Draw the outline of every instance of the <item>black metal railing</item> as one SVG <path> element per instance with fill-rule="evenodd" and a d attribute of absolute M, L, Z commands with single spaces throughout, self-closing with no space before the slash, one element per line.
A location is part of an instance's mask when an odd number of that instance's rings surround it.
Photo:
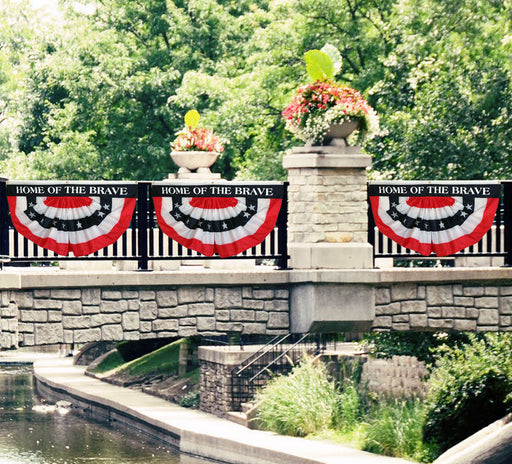
<path fill-rule="evenodd" d="M 244 361 L 233 369 L 231 374 L 232 406 L 232 411 L 241 411 L 242 404 L 252 400 L 257 390 L 265 385 L 275 375 L 288 373 L 302 359 L 305 354 L 316 355 L 325 351 L 326 345 L 325 334 L 288 334 L 275 337 Z"/>
<path fill-rule="evenodd" d="M 138 182 L 138 195 L 136 208 L 130 226 L 115 243 L 90 255 L 80 257 L 68 256 L 62 256 L 38 246 L 21 235 L 14 229 L 9 212 L 6 195 L 6 179 L 0 178 L 0 264 L 5 265 L 17 265 L 35 263 L 49 263 L 59 261 L 89 261 L 93 260 L 130 261 L 136 261 L 138 271 L 150 270 L 150 262 L 161 260 L 180 260 L 187 261 L 217 259 L 222 259 L 216 255 L 210 258 L 182 246 L 163 233 L 158 226 L 151 195 L 151 182 Z M 262 243 L 229 259 L 249 259 L 259 261 L 267 261 L 280 269 L 286 269 L 288 261 L 287 238 L 287 183 L 284 183 L 284 195 L 280 212 L 274 229 Z"/>
<path fill-rule="evenodd" d="M 502 257 L 504 266 L 512 266 L 512 181 L 501 181 L 502 190 L 501 195 L 500 204 L 497 210 L 493 225 L 483 238 L 477 243 L 458 252 L 449 258 L 460 257 Z M 375 224 L 371 208 L 371 204 L 368 200 L 368 241 L 373 247 L 374 258 L 419 259 L 437 259 L 436 256 L 426 257 L 419 254 L 411 250 L 401 246 L 381 233 Z"/>

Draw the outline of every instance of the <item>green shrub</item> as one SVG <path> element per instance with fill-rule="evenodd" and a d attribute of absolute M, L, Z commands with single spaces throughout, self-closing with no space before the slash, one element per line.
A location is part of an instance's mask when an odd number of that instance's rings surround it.
<path fill-rule="evenodd" d="M 504 415 L 511 410 L 510 397 L 512 390 L 512 334 L 486 334 L 482 340 L 474 336 L 470 336 L 470 343 L 460 348 L 445 348 L 432 374 L 424 434 L 424 441 L 437 443 L 442 451 L 446 450 Z"/>
<path fill-rule="evenodd" d="M 334 413 L 338 406 L 338 393 L 334 382 L 328 378 L 328 374 L 324 365 L 307 358 L 299 365 L 293 368 L 292 373 L 287 376 L 280 376 L 273 379 L 257 394 L 256 401 L 259 405 L 257 418 L 264 428 L 285 435 L 302 436 L 328 429 L 332 425 Z"/>
<path fill-rule="evenodd" d="M 363 440 L 363 450 L 383 455 L 416 459 L 420 459 L 424 453 L 422 445 L 422 429 L 424 421 L 424 406 L 418 401 L 397 399 L 379 402 L 371 411 Z"/>
<path fill-rule="evenodd" d="M 441 346 L 456 346 L 469 342 L 469 337 L 467 333 L 451 332 L 448 333 L 444 332 L 439 333 L 429 332 L 410 332 L 389 332 L 371 333 L 365 334 L 365 340 L 371 343 L 372 347 L 372 353 L 375 357 L 382 358 L 388 358 L 394 355 L 399 355 L 416 356 L 420 361 L 425 361 L 430 364 L 435 360 L 435 350 Z"/>
<path fill-rule="evenodd" d="M 348 431 L 355 428 L 360 418 L 361 403 L 359 393 L 356 387 L 352 383 L 348 383 L 345 387 L 343 391 L 339 396 L 334 413 L 333 420 L 333 426 L 343 431 Z"/>
<path fill-rule="evenodd" d="M 199 407 L 200 401 L 200 394 L 199 390 L 191 390 L 184 395 L 179 404 L 183 407 L 196 409 Z"/>

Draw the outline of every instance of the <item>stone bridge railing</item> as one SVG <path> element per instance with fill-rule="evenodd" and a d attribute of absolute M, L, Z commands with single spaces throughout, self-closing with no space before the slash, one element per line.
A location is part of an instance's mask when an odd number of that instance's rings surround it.
<path fill-rule="evenodd" d="M 224 334 L 230 332 L 269 334 L 312 331 L 327 332 L 378 330 L 512 330 L 512 269 L 506 268 L 374 269 L 372 246 L 367 241 L 368 226 L 366 170 L 372 160 L 357 147 L 332 146 L 296 149 L 284 158 L 283 163 L 289 175 L 288 247 L 291 269 L 279 270 L 258 266 L 237 271 L 206 269 L 200 271 L 128 272 L 62 271 L 45 268 L 18 271 L 14 269 L 0 271 L 0 343 L 1 347 L 114 340 L 177 336 Z"/>
<path fill-rule="evenodd" d="M 309 270 L 234 272 L 225 271 L 140 273 L 132 272 L 116 272 L 91 274 L 63 271 L 2 272 L 0 318 L 0 344 L 2 348 L 62 343 L 84 343 L 94 341 L 113 341 L 162 337 L 201 335 L 208 336 L 239 332 L 245 334 L 278 334 L 311 330 L 331 332 L 366 330 L 469 331 L 512 331 L 512 270 L 505 268 L 474 269 Z"/>

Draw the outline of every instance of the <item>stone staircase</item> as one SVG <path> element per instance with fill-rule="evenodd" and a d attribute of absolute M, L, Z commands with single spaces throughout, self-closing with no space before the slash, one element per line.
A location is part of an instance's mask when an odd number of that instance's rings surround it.
<path fill-rule="evenodd" d="M 250 429 L 258 429 L 257 424 L 256 418 L 257 410 L 257 405 L 253 402 L 249 402 L 247 403 L 242 403 L 240 412 L 236 411 L 231 411 L 227 413 L 227 418 L 231 421 Z"/>

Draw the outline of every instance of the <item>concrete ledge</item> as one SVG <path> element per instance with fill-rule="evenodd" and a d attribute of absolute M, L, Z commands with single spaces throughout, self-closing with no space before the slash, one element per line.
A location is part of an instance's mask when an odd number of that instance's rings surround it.
<path fill-rule="evenodd" d="M 325 154 L 348 155 L 354 155 L 363 154 L 362 150 L 360 146 L 348 145 L 313 145 L 309 146 L 304 146 L 292 147 L 291 154 Z"/>
<path fill-rule="evenodd" d="M 155 430 L 153 435 L 168 441 L 169 445 L 179 446 L 179 450 L 185 454 L 208 459 L 221 463 L 236 464 L 405 464 L 410 462 L 401 459 L 384 457 L 324 442 L 281 436 L 268 432 L 249 430 L 244 427 L 202 412 L 186 409 L 161 399 L 140 392 L 111 385 L 83 375 L 83 369 L 71 365 L 71 359 L 55 359 L 35 362 L 34 370 L 38 385 L 42 385 L 42 392 L 53 400 L 57 398 L 70 400 L 74 403 L 89 404 L 91 411 L 98 411 L 102 408 L 108 408 L 110 417 L 122 424 L 144 423 L 146 428 Z"/>
<path fill-rule="evenodd" d="M 243 271 L 235 272 L 216 270 L 197 270 L 169 272 L 95 272 L 93 276 L 86 272 L 75 272 L 59 270 L 15 271 L 8 270 L 0 271 L 0 290 L 18 289 L 71 288 L 96 287 L 162 286 L 195 285 L 265 285 L 292 284 L 308 282 L 381 284 L 424 282 L 447 283 L 512 281 L 512 267 L 483 267 L 481 268 L 420 268 L 352 269 L 309 269 L 257 271 L 249 272 Z"/>
<path fill-rule="evenodd" d="M 198 348 L 198 360 L 205 361 L 230 366 L 234 366 L 238 365 L 262 347 L 262 345 L 248 345 L 243 347 L 243 351 L 239 346 L 202 346 Z"/>
<path fill-rule="evenodd" d="M 287 283 L 288 279 L 287 272 L 274 270 L 239 271 L 196 269 L 173 271 L 148 272 L 128 271 L 95 271 L 91 273 L 87 271 L 72 271 L 43 269 L 31 271 L 14 271 L 8 270 L 0 272 L 0 289 L 64 288 L 138 286 L 155 286 L 206 285 L 261 285 Z"/>
<path fill-rule="evenodd" d="M 297 243 L 289 245 L 289 249 L 291 265 L 294 269 L 362 269 L 369 269 L 373 267 L 373 263 L 372 246 L 367 243 L 354 243 Z"/>

